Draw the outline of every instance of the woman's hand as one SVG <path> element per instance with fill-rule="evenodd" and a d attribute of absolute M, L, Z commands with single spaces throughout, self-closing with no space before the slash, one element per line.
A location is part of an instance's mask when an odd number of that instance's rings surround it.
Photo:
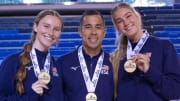
<path fill-rule="evenodd" d="M 130 58 L 136 63 L 137 68 L 145 73 L 149 70 L 150 64 L 150 59 L 149 55 L 145 54 L 138 54 Z"/>
<path fill-rule="evenodd" d="M 41 80 L 37 80 L 34 84 L 33 82 L 31 89 L 32 87 L 33 91 L 40 95 L 42 95 L 44 91 L 43 89 L 46 88 L 44 89 L 48 89 L 47 85 L 42 81 Z"/>

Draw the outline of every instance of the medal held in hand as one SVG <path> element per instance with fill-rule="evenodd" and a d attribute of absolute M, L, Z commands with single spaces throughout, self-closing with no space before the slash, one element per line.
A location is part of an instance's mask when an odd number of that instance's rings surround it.
<path fill-rule="evenodd" d="M 91 92 L 92 93 L 88 93 L 86 96 L 86 101 L 97 101 L 97 98 L 96 94 Z"/>
<path fill-rule="evenodd" d="M 46 84 L 48 84 L 50 81 L 50 77 L 49 73 L 45 72 L 46 71 L 41 71 L 38 76 L 38 79 L 42 81 Z"/>
<path fill-rule="evenodd" d="M 142 36 L 135 47 L 133 49 L 130 41 L 131 40 L 128 40 L 126 54 L 127 54 L 126 58 L 127 56 L 127 60 L 124 65 L 124 68 L 126 72 L 131 73 L 135 71 L 136 69 L 136 63 L 131 60 L 129 60 L 131 57 L 139 53 L 142 48 L 146 42 L 149 37 L 149 34 L 145 29 L 144 32 Z"/>
<path fill-rule="evenodd" d="M 31 52 L 30 53 L 30 57 L 33 65 L 34 71 L 35 74 L 38 79 L 38 80 L 42 80 L 45 84 L 48 84 L 50 81 L 50 73 L 49 75 L 50 67 L 50 62 L 51 58 L 50 57 L 50 53 L 47 54 L 44 65 L 42 70 L 40 70 L 39 64 L 37 58 L 36 52 L 34 47 L 33 45 Z"/>
<path fill-rule="evenodd" d="M 124 65 L 124 68 L 126 72 L 131 73 L 135 71 L 136 69 L 136 63 L 131 60 L 127 60 Z"/>

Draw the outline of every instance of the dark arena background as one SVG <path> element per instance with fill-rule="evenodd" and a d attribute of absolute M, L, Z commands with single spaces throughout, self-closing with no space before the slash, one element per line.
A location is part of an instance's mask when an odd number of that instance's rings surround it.
<path fill-rule="evenodd" d="M 7 0 L 0 0 L 0 57 L 0 61 L 1 61 L 10 54 L 20 51 L 25 42 L 29 41 L 31 34 L 34 17 L 38 14 L 37 13 L 44 9 L 54 9 L 58 11 L 62 15 L 64 24 L 64 28 L 62 32 L 58 43 L 51 47 L 50 51 L 53 56 L 58 57 L 71 51 L 75 49 L 79 45 L 81 44 L 81 39 L 77 31 L 79 24 L 79 19 L 83 11 L 87 9 L 95 9 L 99 11 L 104 15 L 106 23 L 107 31 L 105 38 L 103 41 L 103 48 L 109 53 L 113 51 L 116 47 L 116 41 L 115 43 L 116 36 L 116 32 L 112 23 L 110 13 L 111 9 L 119 2 L 125 2 L 129 3 L 135 7 L 139 11 L 142 16 L 144 28 L 145 28 L 153 35 L 161 38 L 165 38 L 170 40 L 174 45 L 180 58 L 180 4 L 179 0 L 95 0 L 97 1 L 89 0 L 84 0 L 78 1 L 74 0 L 70 1 L 62 0 Z"/>

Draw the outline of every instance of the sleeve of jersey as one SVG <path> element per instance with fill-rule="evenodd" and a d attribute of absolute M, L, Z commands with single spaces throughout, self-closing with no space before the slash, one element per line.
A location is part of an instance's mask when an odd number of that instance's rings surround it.
<path fill-rule="evenodd" d="M 148 71 L 145 75 L 146 79 L 151 82 L 153 87 L 152 87 L 155 92 L 159 95 L 166 99 L 176 99 L 180 98 L 180 61 L 176 51 L 173 45 L 168 41 L 164 41 L 162 45 L 163 45 L 163 62 L 162 66 L 163 66 L 161 72 L 159 69 L 155 68 L 150 68 L 154 65 L 151 65 L 149 70 Z M 160 59 L 159 61 L 161 61 Z"/>
<path fill-rule="evenodd" d="M 26 93 L 22 95 L 18 95 L 20 94 L 16 91 L 15 77 L 17 70 L 18 62 L 17 57 L 11 56 L 9 57 L 8 57 L 1 63 L 0 68 L 0 101 L 37 101 L 38 95 L 34 92 L 33 91 Z"/>

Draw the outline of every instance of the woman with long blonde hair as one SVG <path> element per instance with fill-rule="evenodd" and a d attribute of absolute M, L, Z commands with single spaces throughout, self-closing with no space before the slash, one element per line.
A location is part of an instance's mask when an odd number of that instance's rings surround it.
<path fill-rule="evenodd" d="M 174 47 L 172 43 L 167 40 L 163 40 L 150 35 L 147 30 L 142 28 L 142 23 L 140 14 L 132 7 L 128 4 L 124 3 L 120 3 L 112 9 L 112 19 L 115 27 L 119 33 L 121 33 L 119 42 L 118 47 L 111 55 L 110 59 L 113 65 L 114 76 L 115 88 L 115 96 L 117 101 L 168 101 L 171 99 L 175 99 L 180 98 L 180 64 L 178 56 Z"/>

